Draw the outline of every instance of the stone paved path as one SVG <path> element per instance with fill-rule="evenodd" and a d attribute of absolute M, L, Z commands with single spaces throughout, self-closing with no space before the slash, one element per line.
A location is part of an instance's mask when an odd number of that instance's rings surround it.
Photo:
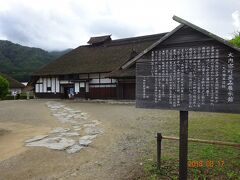
<path fill-rule="evenodd" d="M 88 114 L 79 110 L 73 109 L 66 106 L 58 102 L 47 102 L 46 104 L 51 111 L 53 116 L 55 116 L 57 120 L 63 124 L 70 125 L 70 128 L 61 127 L 57 127 L 51 130 L 48 134 L 40 135 L 34 137 L 25 141 L 25 145 L 30 147 L 44 147 L 56 150 L 64 150 L 68 153 L 77 153 L 82 149 L 88 147 L 97 137 L 99 135 L 103 133 L 103 130 L 101 126 L 101 122 L 97 120 L 92 120 Z"/>

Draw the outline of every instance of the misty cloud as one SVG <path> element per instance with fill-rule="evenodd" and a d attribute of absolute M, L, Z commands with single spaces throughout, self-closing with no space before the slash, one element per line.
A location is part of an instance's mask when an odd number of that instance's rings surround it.
<path fill-rule="evenodd" d="M 136 29 L 133 27 L 127 26 L 126 24 L 117 22 L 113 20 L 106 19 L 102 19 L 102 20 L 95 21 L 90 24 L 88 28 L 89 32 L 94 36 L 95 35 L 100 35 L 113 34 L 111 35 L 115 38 L 121 38 L 133 36 L 137 34 L 138 33 L 138 29 Z"/>
<path fill-rule="evenodd" d="M 59 50 L 69 48 L 74 48 L 80 45 L 84 45 L 91 36 L 111 34 L 113 38 L 120 38 L 166 32 L 171 30 L 179 24 L 172 20 L 172 16 L 175 14 L 189 21 L 225 38 L 230 38 L 233 32 L 240 29 L 239 10 L 240 4 L 240 0 L 203 0 L 199 1 L 183 0 L 179 1 L 175 0 L 162 1 L 156 0 L 141 1 L 133 0 L 123 0 L 119 1 L 115 0 L 93 0 L 89 1 L 81 0 L 43 0 L 39 1 L 29 0 L 0 0 L 0 38 L 6 39 L 19 44 L 43 48 L 49 50 Z"/>

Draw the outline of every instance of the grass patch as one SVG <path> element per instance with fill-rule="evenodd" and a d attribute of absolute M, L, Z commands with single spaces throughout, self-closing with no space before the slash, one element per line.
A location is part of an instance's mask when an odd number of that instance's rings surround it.
<path fill-rule="evenodd" d="M 240 149 L 232 147 L 206 144 L 189 142 L 188 153 L 188 160 L 204 163 L 199 167 L 188 167 L 188 179 L 224 179 L 240 180 Z M 236 114 L 212 113 L 190 112 L 189 117 L 189 138 L 193 138 L 209 140 L 225 141 L 229 142 L 240 143 L 240 115 Z M 162 164 L 160 172 L 156 166 L 156 141 L 151 141 L 147 146 L 148 152 L 144 160 L 144 169 L 148 179 L 178 179 L 178 156 L 179 152 L 178 147 L 178 141 L 163 140 L 162 145 Z M 169 115 L 165 115 L 166 121 L 158 126 L 162 128 L 157 131 L 164 135 L 179 136 L 179 116 L 174 112 L 172 113 L 166 113 Z M 160 110 L 160 112 L 166 114 L 164 111 Z"/>
<path fill-rule="evenodd" d="M 159 170 L 156 165 L 156 162 L 152 159 L 148 159 L 144 161 L 144 171 L 146 172 L 146 176 L 147 174 L 149 180 L 164 179 L 178 179 L 178 166 L 175 165 L 178 163 L 175 159 L 169 159 L 164 158 L 161 162 L 161 169 Z"/>
<path fill-rule="evenodd" d="M 189 143 L 189 147 L 188 149 L 189 151 L 188 156 L 189 162 L 202 162 L 202 163 L 201 167 L 189 167 L 189 173 L 191 178 L 195 178 L 198 176 L 203 178 L 203 177 L 212 179 L 216 179 L 220 178 L 225 179 L 238 179 L 239 176 L 240 178 L 240 151 L 239 149 L 230 147 L 214 145 L 199 144 L 195 143 Z"/>

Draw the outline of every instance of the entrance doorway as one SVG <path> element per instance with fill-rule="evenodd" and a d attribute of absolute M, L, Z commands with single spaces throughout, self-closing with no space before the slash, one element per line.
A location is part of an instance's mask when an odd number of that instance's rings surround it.
<path fill-rule="evenodd" d="M 73 98 L 74 96 L 74 85 L 72 84 L 63 84 L 65 85 L 61 85 L 61 88 L 62 98 L 67 99 Z"/>

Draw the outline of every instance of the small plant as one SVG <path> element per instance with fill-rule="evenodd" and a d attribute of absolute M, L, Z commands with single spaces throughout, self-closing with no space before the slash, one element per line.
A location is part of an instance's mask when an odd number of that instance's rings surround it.
<path fill-rule="evenodd" d="M 236 32 L 235 31 L 234 36 L 229 42 L 239 47 L 240 47 L 240 32 Z"/>
<path fill-rule="evenodd" d="M 7 80 L 1 76 L 0 77 L 0 99 L 4 99 L 4 97 L 8 94 L 9 90 L 9 84 Z"/>
<path fill-rule="evenodd" d="M 238 179 L 236 178 L 240 179 L 240 178 L 237 174 L 236 172 L 231 172 L 233 171 L 227 173 L 228 178 L 233 180 L 234 179 Z"/>

